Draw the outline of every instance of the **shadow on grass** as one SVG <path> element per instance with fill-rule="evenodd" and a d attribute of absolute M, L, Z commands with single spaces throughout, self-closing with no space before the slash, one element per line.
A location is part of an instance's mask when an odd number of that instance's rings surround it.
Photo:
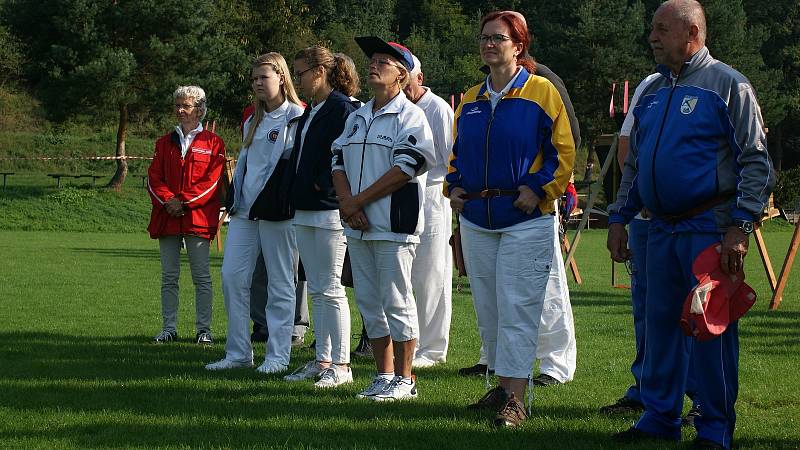
<path fill-rule="evenodd" d="M 488 425 L 491 414 L 469 411 L 451 396 L 464 394 L 448 391 L 456 387 L 466 390 L 471 387 L 450 368 L 436 368 L 421 373 L 420 397 L 417 401 L 380 405 L 354 398 L 373 370 L 371 361 L 354 361 L 357 382 L 335 390 L 315 391 L 310 383 L 285 383 L 280 376 L 263 376 L 247 369 L 211 373 L 203 370 L 203 363 L 220 358 L 224 350 L 221 344 L 209 349 L 184 342 L 168 345 L 149 344 L 145 336 L 97 337 L 38 332 L 0 333 L 0 358 L 8 363 L 0 375 L 4 393 L 0 398 L 0 406 L 28 414 L 48 415 L 59 410 L 59 423 L 42 432 L 40 426 L 13 424 L 13 432 L 0 432 L 0 439 L 65 440 L 77 446 L 195 446 L 252 447 L 257 445 L 359 447 L 453 448 L 481 443 L 501 448 L 517 446 L 521 437 L 532 442 L 556 442 L 564 432 L 561 428 L 568 421 L 580 422 L 596 413 L 591 407 L 538 404 L 529 426 L 509 432 L 492 430 Z M 573 431 L 570 442 L 597 443 L 607 439 L 607 434 L 596 431 Z M 558 420 L 543 422 L 535 420 L 543 413 Z M 311 351 L 300 350 L 297 359 L 314 355 Z"/>
<path fill-rule="evenodd" d="M 80 247 L 71 248 L 71 250 L 78 253 L 93 254 L 105 257 L 109 257 L 135 259 L 160 260 L 160 252 L 158 249 L 158 243 L 154 243 L 154 249 L 124 249 Z M 216 251 L 215 248 L 211 250 L 209 257 L 210 263 L 210 267 L 215 268 L 221 267 L 222 261 L 222 253 Z M 185 262 L 189 261 L 184 257 Z M 212 246 L 217 245 L 212 242 Z M 185 254 L 185 249 L 181 252 Z"/>

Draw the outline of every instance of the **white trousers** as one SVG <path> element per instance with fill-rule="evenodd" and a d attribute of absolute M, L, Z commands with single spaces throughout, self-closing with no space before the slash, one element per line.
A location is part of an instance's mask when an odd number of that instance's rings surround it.
<path fill-rule="evenodd" d="M 368 336 L 373 339 L 391 336 L 392 341 L 403 342 L 418 338 L 418 319 L 411 281 L 412 262 L 415 256 L 415 244 L 378 240 L 363 240 L 347 236 L 347 241 L 353 277 L 356 301 L 364 322 Z"/>
<path fill-rule="evenodd" d="M 576 343 L 574 323 L 567 281 L 567 276 L 559 241 L 555 238 L 553 259 L 548 279 L 538 336 L 537 357 L 540 361 L 540 372 L 549 375 L 563 383 L 570 381 L 574 378 L 576 367 Z M 481 347 L 479 364 L 488 365 L 488 358 L 483 344 Z M 554 222 L 556 234 L 558 232 L 558 217 Z"/>
<path fill-rule="evenodd" d="M 317 361 L 333 362 L 337 364 L 349 364 L 351 322 L 349 306 L 345 290 L 341 283 L 341 275 L 346 249 L 346 242 L 342 230 L 334 230 L 302 225 L 295 225 L 295 230 L 298 249 L 304 266 L 308 289 L 313 305 L 312 314 L 314 322 L 314 331 L 316 342 L 316 357 Z"/>
<path fill-rule="evenodd" d="M 161 300 L 162 304 L 163 330 L 177 332 L 177 322 L 179 299 L 179 289 L 181 240 L 185 242 L 192 278 L 195 288 L 195 303 L 196 315 L 195 328 L 197 332 L 206 331 L 211 331 L 212 309 L 212 284 L 209 267 L 209 248 L 210 240 L 196 236 L 186 236 L 174 235 L 159 238 L 160 256 L 162 268 Z"/>
<path fill-rule="evenodd" d="M 234 216 L 230 220 L 222 267 L 222 281 L 226 312 L 228 316 L 228 327 L 226 347 L 226 358 L 232 361 L 243 362 L 252 360 L 253 356 L 249 333 L 250 317 L 250 290 L 253 273 L 259 253 L 263 253 L 268 278 L 267 293 L 268 298 L 265 310 L 269 338 L 266 347 L 266 358 L 288 365 L 290 356 L 295 304 L 294 268 L 298 262 L 294 228 L 290 221 L 273 222 L 262 220 L 254 221 Z"/>
<path fill-rule="evenodd" d="M 419 324 L 419 338 L 416 348 L 415 357 L 424 357 L 435 362 L 446 362 L 452 311 L 452 275 L 453 271 L 452 254 L 449 248 L 449 239 L 452 234 L 452 210 L 447 199 L 442 195 L 442 184 L 426 186 L 424 206 L 424 226 L 413 263 L 411 278 L 416 301 Z"/>
<path fill-rule="evenodd" d="M 461 224 L 462 241 L 467 271 L 473 296 L 481 339 L 486 348 L 489 366 L 494 367 L 498 376 L 525 379 L 529 377 L 537 353 L 538 331 L 541 318 L 546 286 L 552 262 L 555 236 L 552 215 L 546 215 L 512 227 L 499 230 L 492 230 Z"/>

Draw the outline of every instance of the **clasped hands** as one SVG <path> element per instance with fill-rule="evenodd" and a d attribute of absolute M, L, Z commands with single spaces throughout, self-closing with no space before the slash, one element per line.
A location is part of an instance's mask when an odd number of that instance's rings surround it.
<path fill-rule="evenodd" d="M 346 193 L 345 195 L 338 198 L 339 202 L 339 209 L 341 218 L 347 223 L 350 228 L 354 230 L 365 231 L 369 228 L 369 222 L 366 215 L 356 197 Z"/>
<path fill-rule="evenodd" d="M 183 205 L 177 197 L 174 197 L 163 204 L 168 214 L 173 217 L 181 217 L 185 215 L 185 211 Z"/>

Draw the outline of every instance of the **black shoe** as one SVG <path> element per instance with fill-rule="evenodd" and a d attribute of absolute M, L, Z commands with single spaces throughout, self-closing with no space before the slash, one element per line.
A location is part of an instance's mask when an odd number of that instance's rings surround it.
<path fill-rule="evenodd" d="M 485 376 L 487 369 L 487 365 L 478 363 L 470 367 L 462 368 L 458 370 L 458 375 L 463 376 Z M 494 370 L 489 370 L 489 375 L 494 375 Z"/>
<path fill-rule="evenodd" d="M 691 449 L 696 450 L 710 450 L 725 449 L 725 447 L 716 442 L 703 438 L 698 437 L 694 439 Z"/>
<path fill-rule="evenodd" d="M 374 358 L 373 353 L 371 345 L 369 340 L 366 336 L 362 334 L 359 343 L 352 353 L 353 356 L 356 356 L 368 358 Z"/>
<path fill-rule="evenodd" d="M 634 427 L 631 427 L 624 431 L 613 434 L 611 437 L 612 441 L 623 443 L 636 443 L 645 441 L 660 440 L 667 440 L 667 438 L 651 434 Z"/>
<path fill-rule="evenodd" d="M 599 411 L 603 414 L 629 414 L 644 412 L 644 405 L 640 402 L 628 397 L 622 397 L 613 404 L 602 407 Z"/>
<path fill-rule="evenodd" d="M 694 426 L 695 419 L 702 416 L 702 412 L 699 406 L 695 405 L 688 411 L 686 415 L 681 418 L 681 426 L 686 427 L 690 427 Z"/>
<path fill-rule="evenodd" d="M 153 342 L 159 344 L 172 343 L 178 339 L 177 333 L 173 331 L 163 330 L 153 338 Z"/>
<path fill-rule="evenodd" d="M 555 378 L 547 374 L 542 373 L 536 377 L 531 382 L 536 386 L 544 387 L 564 384 Z"/>
<path fill-rule="evenodd" d="M 213 341 L 212 334 L 208 331 L 203 330 L 203 331 L 198 332 L 196 335 L 196 343 L 199 345 L 212 345 Z"/>

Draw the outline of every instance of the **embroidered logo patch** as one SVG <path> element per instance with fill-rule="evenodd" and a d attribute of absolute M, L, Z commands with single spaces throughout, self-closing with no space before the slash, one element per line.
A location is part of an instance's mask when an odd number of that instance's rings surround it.
<path fill-rule="evenodd" d="M 355 135 L 358 130 L 358 124 L 354 124 L 353 128 L 347 136 L 349 138 Z"/>
<path fill-rule="evenodd" d="M 694 96 L 690 96 L 686 95 L 682 100 L 680 108 L 680 112 L 685 115 L 691 114 L 694 110 L 698 101 L 698 97 Z"/>
<path fill-rule="evenodd" d="M 390 144 L 394 140 L 390 137 L 383 135 L 379 134 L 375 137 L 378 139 L 390 142 Z"/>
<path fill-rule="evenodd" d="M 268 133 L 268 137 L 269 141 L 275 143 L 279 135 L 279 130 L 278 128 L 274 128 Z"/>
<path fill-rule="evenodd" d="M 193 153 L 197 153 L 211 155 L 212 153 L 212 151 L 207 149 L 192 147 L 191 149 Z"/>
<path fill-rule="evenodd" d="M 475 106 L 469 110 L 466 114 L 467 115 L 477 114 L 481 113 L 481 111 L 479 107 L 477 106 Z"/>

